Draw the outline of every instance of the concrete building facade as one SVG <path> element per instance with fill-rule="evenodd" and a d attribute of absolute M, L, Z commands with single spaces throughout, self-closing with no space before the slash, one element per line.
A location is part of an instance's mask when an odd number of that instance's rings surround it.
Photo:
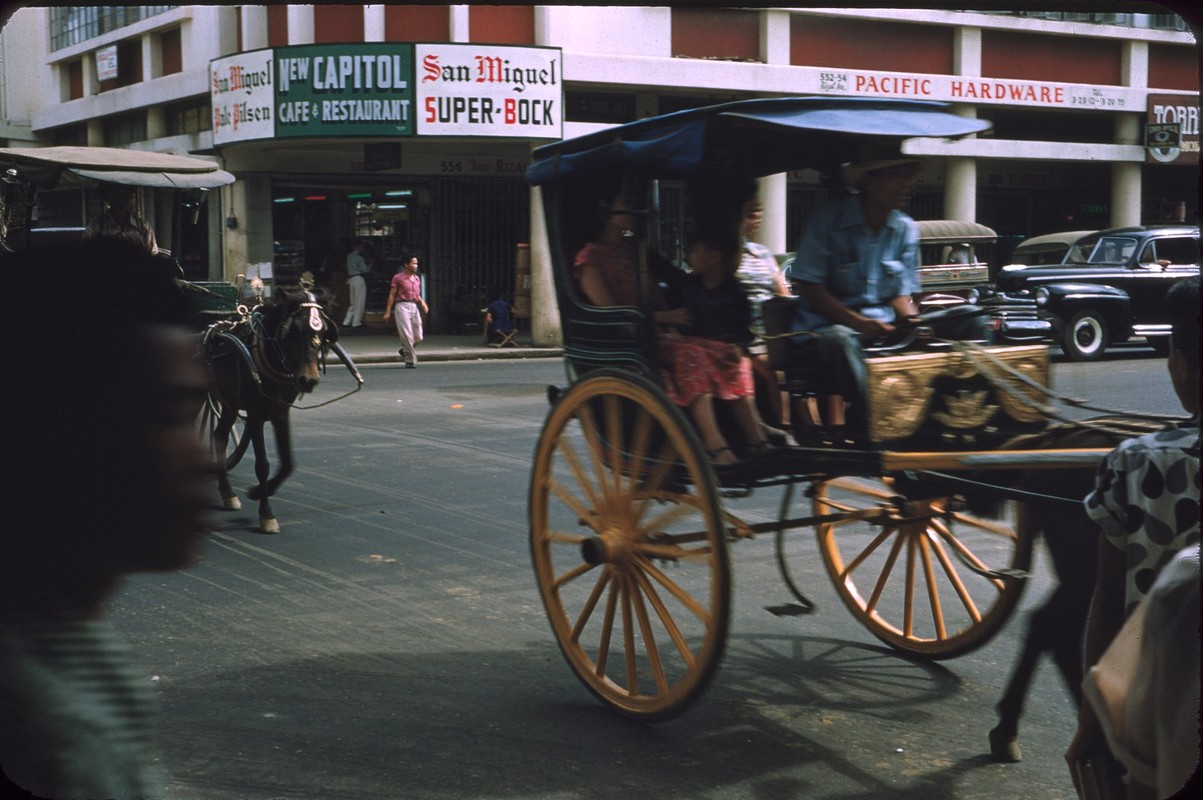
<path fill-rule="evenodd" d="M 1183 20 L 1157 5 L 1115 14 L 873 9 L 318 4 L 257 6 L 27 7 L 14 12 L 0 34 L 0 146 L 88 144 L 193 154 L 217 160 L 240 179 L 209 198 L 206 213 L 175 248 L 191 279 L 226 279 L 258 271 L 278 277 L 306 271 L 335 286 L 352 238 L 367 238 L 377 260 L 368 309 L 381 312 L 388 279 L 407 252 L 422 261 L 434 330 L 468 329 L 491 294 L 517 295 L 529 312 L 535 340 L 551 344 L 560 337 L 537 200 L 521 180 L 533 146 L 660 113 L 750 97 L 817 95 L 907 98 L 949 102 L 957 113 L 991 120 L 991 134 L 955 142 L 911 140 L 906 149 L 930 159 L 914 201 L 914 217 L 974 220 L 996 229 L 1005 243 L 1052 231 L 1197 218 L 1199 67 L 1196 38 Z M 766 217 L 761 240 L 777 252 L 792 250 L 807 214 L 824 196 L 818 176 L 802 172 L 762 179 Z M 44 220 L 82 224 L 94 198 L 48 199 Z M 161 229 L 169 217 L 166 198 L 147 198 L 147 211 Z M 1172 146 L 1148 147 L 1154 131 L 1173 133 Z"/>

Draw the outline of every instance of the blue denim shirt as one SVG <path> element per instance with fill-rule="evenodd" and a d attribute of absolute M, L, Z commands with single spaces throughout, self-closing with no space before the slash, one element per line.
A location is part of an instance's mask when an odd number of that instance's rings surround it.
<path fill-rule="evenodd" d="M 836 300 L 870 318 L 892 323 L 895 316 L 889 301 L 896 297 L 914 294 L 919 289 L 918 266 L 918 227 L 912 218 L 899 210 L 892 210 L 882 229 L 874 236 L 865 227 L 862 207 L 859 196 L 853 195 L 822 206 L 816 211 L 809 223 L 799 245 L 791 280 L 823 284 Z M 809 308 L 803 299 L 793 326 L 793 330 L 814 330 L 831 325 L 831 321 Z"/>

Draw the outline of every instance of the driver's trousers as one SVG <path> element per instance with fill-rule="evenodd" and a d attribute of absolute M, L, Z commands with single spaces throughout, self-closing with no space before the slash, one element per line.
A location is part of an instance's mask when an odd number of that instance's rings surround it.
<path fill-rule="evenodd" d="M 809 336 L 796 336 L 795 358 L 806 359 L 813 373 L 821 376 L 818 390 L 824 394 L 842 395 L 850 405 L 846 414 L 846 431 L 849 436 L 864 439 L 868 434 L 865 352 L 860 335 L 848 326 L 835 324 L 811 331 Z M 972 317 L 938 322 L 932 326 L 934 337 L 951 340 L 969 340 L 989 343 L 994 340 L 985 317 Z"/>

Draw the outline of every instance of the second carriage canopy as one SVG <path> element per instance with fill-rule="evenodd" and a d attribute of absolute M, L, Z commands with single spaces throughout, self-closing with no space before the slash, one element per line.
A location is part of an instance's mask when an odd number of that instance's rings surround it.
<path fill-rule="evenodd" d="M 678 112 L 642 120 L 536 148 L 525 178 L 532 185 L 541 185 L 567 178 L 585 178 L 628 166 L 659 178 L 690 178 L 705 168 L 725 168 L 758 177 L 807 167 L 827 171 L 851 160 L 858 145 L 867 139 L 903 139 L 915 137 L 957 138 L 989 130 L 989 121 L 955 115 L 946 103 L 856 98 L 796 97 L 746 100 Z"/>
<path fill-rule="evenodd" d="M 177 189 L 209 189 L 234 183 L 235 177 L 215 163 L 201 158 L 148 151 L 100 147 L 57 146 L 42 148 L 0 148 L 0 169 L 13 169 L 20 176 L 42 189 L 54 189 L 61 181 L 65 184 L 94 181 L 150 188 Z"/>

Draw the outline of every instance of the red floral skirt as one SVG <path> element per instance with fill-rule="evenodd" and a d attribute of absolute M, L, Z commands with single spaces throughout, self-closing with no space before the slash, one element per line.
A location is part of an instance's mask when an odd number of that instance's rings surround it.
<path fill-rule="evenodd" d="M 690 336 L 673 336 L 659 339 L 658 344 L 664 388 L 670 399 L 678 406 L 689 407 L 699 395 L 708 394 L 719 400 L 731 400 L 755 394 L 750 361 L 739 347 L 730 343 Z"/>

